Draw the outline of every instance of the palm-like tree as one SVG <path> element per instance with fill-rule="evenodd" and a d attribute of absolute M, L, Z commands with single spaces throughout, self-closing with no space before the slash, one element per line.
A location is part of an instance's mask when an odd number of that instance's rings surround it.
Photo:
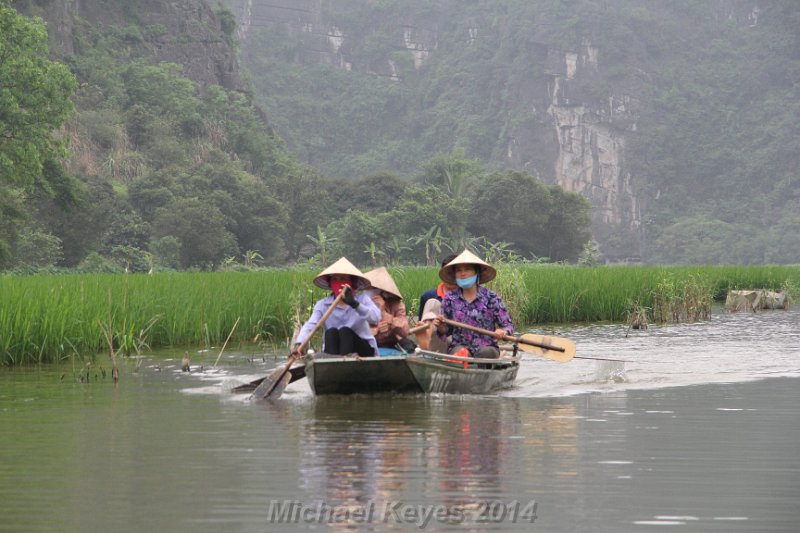
<path fill-rule="evenodd" d="M 315 246 L 320 257 L 320 262 L 323 266 L 328 264 L 328 259 L 329 247 L 337 240 L 326 235 L 322 228 L 318 224 L 317 229 L 317 236 L 305 235 Z"/>
<path fill-rule="evenodd" d="M 373 240 L 365 249 L 364 252 L 369 255 L 372 266 L 375 267 L 378 265 L 378 257 L 385 257 L 385 252 L 378 250 Z"/>
<path fill-rule="evenodd" d="M 481 175 L 483 171 L 480 164 L 477 160 L 467 158 L 463 150 L 457 150 L 451 154 L 438 156 L 423 165 L 424 171 L 424 181 L 440 186 L 451 196 L 457 198 L 465 196 L 468 186 L 477 176 Z"/>
<path fill-rule="evenodd" d="M 394 235 L 391 240 L 387 245 L 387 250 L 390 263 L 398 264 L 401 260 L 405 252 L 410 251 L 412 247 L 408 246 L 395 235 Z"/>
<path fill-rule="evenodd" d="M 425 251 L 426 266 L 435 266 L 437 263 L 437 257 L 441 252 L 444 240 L 442 236 L 441 227 L 434 225 L 421 235 L 412 237 L 408 240 L 415 245 L 423 244 Z"/>
<path fill-rule="evenodd" d="M 262 255 L 258 251 L 254 250 L 248 250 L 243 254 L 244 262 L 245 266 L 252 267 L 256 265 L 256 262 L 264 259 Z"/>

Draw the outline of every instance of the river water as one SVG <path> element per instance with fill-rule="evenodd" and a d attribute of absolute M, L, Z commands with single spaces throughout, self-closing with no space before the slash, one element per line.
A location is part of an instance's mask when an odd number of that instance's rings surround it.
<path fill-rule="evenodd" d="M 102 377 L 98 363 L 89 372 L 89 382 L 80 382 L 71 366 L 0 370 L 0 531 L 390 531 L 701 532 L 794 532 L 800 530 L 800 338 L 797 311 L 731 314 L 718 311 L 710 321 L 629 331 L 622 325 L 595 325 L 539 331 L 574 338 L 580 357 L 626 359 L 625 364 L 576 359 L 566 364 L 531 358 L 524 361 L 515 388 L 495 396 L 313 397 L 305 381 L 294 382 L 277 402 L 254 402 L 228 392 L 232 386 L 265 374 L 277 362 L 227 350 L 218 368 L 210 368 L 217 353 L 193 353 L 194 371 L 182 374 L 175 353 L 157 353 L 126 362 L 117 387 Z"/>

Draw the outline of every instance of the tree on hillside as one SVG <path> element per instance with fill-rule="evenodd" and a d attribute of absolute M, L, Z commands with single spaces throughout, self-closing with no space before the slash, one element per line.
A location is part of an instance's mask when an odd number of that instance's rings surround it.
<path fill-rule="evenodd" d="M 314 246 L 307 236 L 312 235 L 318 235 L 318 228 L 325 228 L 330 221 L 336 216 L 342 216 L 341 208 L 332 202 L 330 192 L 330 184 L 319 174 L 308 169 L 298 168 L 294 171 L 276 180 L 275 193 L 285 207 L 291 224 L 285 226 L 286 237 L 287 259 L 294 262 L 305 256 L 312 255 Z"/>
<path fill-rule="evenodd" d="M 119 221 L 127 218 L 129 209 L 118 197 L 110 184 L 98 178 L 85 178 L 81 183 L 77 209 L 70 209 L 68 215 L 55 200 L 37 201 L 35 213 L 31 218 L 40 226 L 60 239 L 63 247 L 63 257 L 58 265 L 72 268 L 77 265 L 90 253 L 122 243 L 120 238 L 109 237 L 117 233 L 116 228 L 120 225 Z"/>
<path fill-rule="evenodd" d="M 709 263 L 726 264 L 751 264 L 763 262 L 765 239 L 754 239 L 747 225 L 727 222 L 702 214 L 680 218 L 665 228 L 659 237 L 648 244 L 650 256 L 655 263 L 664 264 L 705 264 Z"/>
<path fill-rule="evenodd" d="M 432 227 L 439 228 L 446 242 L 454 242 L 464 238 L 470 211 L 470 202 L 466 199 L 457 198 L 450 195 L 440 188 L 432 185 L 423 186 L 411 185 L 405 191 L 393 213 L 395 229 L 410 237 L 421 236 L 429 232 Z M 422 251 L 423 239 L 416 246 L 417 256 L 424 260 L 425 255 Z M 432 236 L 437 231 L 433 229 Z"/>
<path fill-rule="evenodd" d="M 395 174 L 387 171 L 383 171 L 370 174 L 355 181 L 341 180 L 335 181 L 330 187 L 330 193 L 337 205 L 350 207 L 374 214 L 386 212 L 394 206 L 402 195 L 407 183 Z"/>
<path fill-rule="evenodd" d="M 61 172 L 56 170 L 62 157 L 66 155 L 66 141 L 55 134 L 73 112 L 71 96 L 76 84 L 75 79 L 65 66 L 48 59 L 47 32 L 41 19 L 29 19 L 19 14 L 4 2 L 0 2 L 0 199 L 0 225 L 4 229 L 0 235 L 0 266 L 10 262 L 11 247 L 26 208 L 26 200 L 32 194 L 43 193 L 52 198 L 64 192 L 69 197 L 73 194 L 71 180 Z"/>
<path fill-rule="evenodd" d="M 54 135 L 54 131 L 61 127 L 73 111 L 73 105 L 70 99 L 77 82 L 65 65 L 48 60 L 47 33 L 41 19 L 28 19 L 18 14 L 14 9 L 0 5 L 0 174 L 4 182 L 24 186 L 40 186 L 49 190 L 49 184 L 43 181 L 42 170 L 47 159 L 58 159 L 66 154 L 65 140 Z"/>
<path fill-rule="evenodd" d="M 181 198 L 156 211 L 155 218 L 152 223 L 153 228 L 152 235 L 160 243 L 166 237 L 174 237 L 180 245 L 180 264 L 182 268 L 198 267 L 204 269 L 213 269 L 225 258 L 239 253 L 235 237 L 225 226 L 231 221 L 221 213 L 219 209 L 196 198 Z"/>
<path fill-rule="evenodd" d="M 483 168 L 477 160 L 468 158 L 463 150 L 457 150 L 451 154 L 436 156 L 422 165 L 423 171 L 419 179 L 425 185 L 436 185 L 453 197 L 462 197 L 467 195 L 469 187 L 483 174 Z"/>
<path fill-rule="evenodd" d="M 544 229 L 544 234 L 548 236 L 548 246 L 546 255 L 556 261 L 577 261 L 586 244 L 591 240 L 590 226 L 591 222 L 590 212 L 591 206 L 587 199 L 577 193 L 567 192 L 557 185 L 553 185 L 549 187 L 550 197 L 550 214 L 548 223 Z"/>
<path fill-rule="evenodd" d="M 475 216 L 471 216 L 468 228 L 471 233 L 483 236 L 490 241 L 506 241 L 512 243 L 516 251 L 524 256 L 531 254 L 556 260 L 576 260 L 584 245 L 591 237 L 589 230 L 590 222 L 588 201 L 576 193 L 569 193 L 556 186 L 548 187 L 530 173 L 510 171 L 489 176 L 476 187 L 473 209 Z"/>

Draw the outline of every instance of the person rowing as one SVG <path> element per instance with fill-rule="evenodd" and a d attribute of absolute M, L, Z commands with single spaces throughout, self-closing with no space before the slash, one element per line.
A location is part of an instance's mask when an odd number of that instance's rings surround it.
<path fill-rule="evenodd" d="M 296 339 L 292 354 L 296 353 L 315 329 L 317 325 L 339 295 L 343 295 L 341 302 L 328 316 L 324 324 L 323 352 L 334 355 L 342 355 L 355 353 L 361 356 L 376 356 L 378 351 L 377 342 L 371 331 L 371 326 L 377 325 L 382 314 L 372 300 L 363 290 L 370 287 L 370 282 L 361 271 L 343 257 L 318 275 L 312 283 L 325 290 L 330 290 L 330 294 L 316 303 L 310 317 L 302 327 Z"/>
<path fill-rule="evenodd" d="M 448 353 L 490 359 L 499 358 L 500 351 L 497 341 L 508 335 L 513 335 L 514 328 L 508 311 L 501 297 L 496 293 L 482 286 L 496 277 L 496 269 L 465 248 L 461 254 L 440 269 L 439 276 L 444 282 L 457 285 L 458 288 L 446 294 L 442 299 L 441 312 L 432 322 L 439 336 L 444 341 L 448 339 Z M 467 329 L 446 324 L 442 319 L 447 319 L 494 332 L 491 336 Z"/>

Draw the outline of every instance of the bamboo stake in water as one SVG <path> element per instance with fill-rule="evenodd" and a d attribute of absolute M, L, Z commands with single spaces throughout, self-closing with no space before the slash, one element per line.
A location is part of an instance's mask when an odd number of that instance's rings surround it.
<path fill-rule="evenodd" d="M 119 379 L 119 372 L 117 367 L 116 362 L 115 352 L 113 347 L 113 343 L 110 331 L 110 326 L 107 330 L 105 326 L 101 321 L 98 320 L 98 324 L 99 324 L 108 343 L 110 351 L 110 355 L 112 364 L 112 378 L 115 385 Z"/>
<path fill-rule="evenodd" d="M 214 367 L 216 367 L 219 360 L 235 330 L 239 322 L 240 318 L 241 317 L 237 317 L 237 319 L 234 325 L 233 325 L 232 329 L 224 343 L 220 352 L 213 366 Z"/>

